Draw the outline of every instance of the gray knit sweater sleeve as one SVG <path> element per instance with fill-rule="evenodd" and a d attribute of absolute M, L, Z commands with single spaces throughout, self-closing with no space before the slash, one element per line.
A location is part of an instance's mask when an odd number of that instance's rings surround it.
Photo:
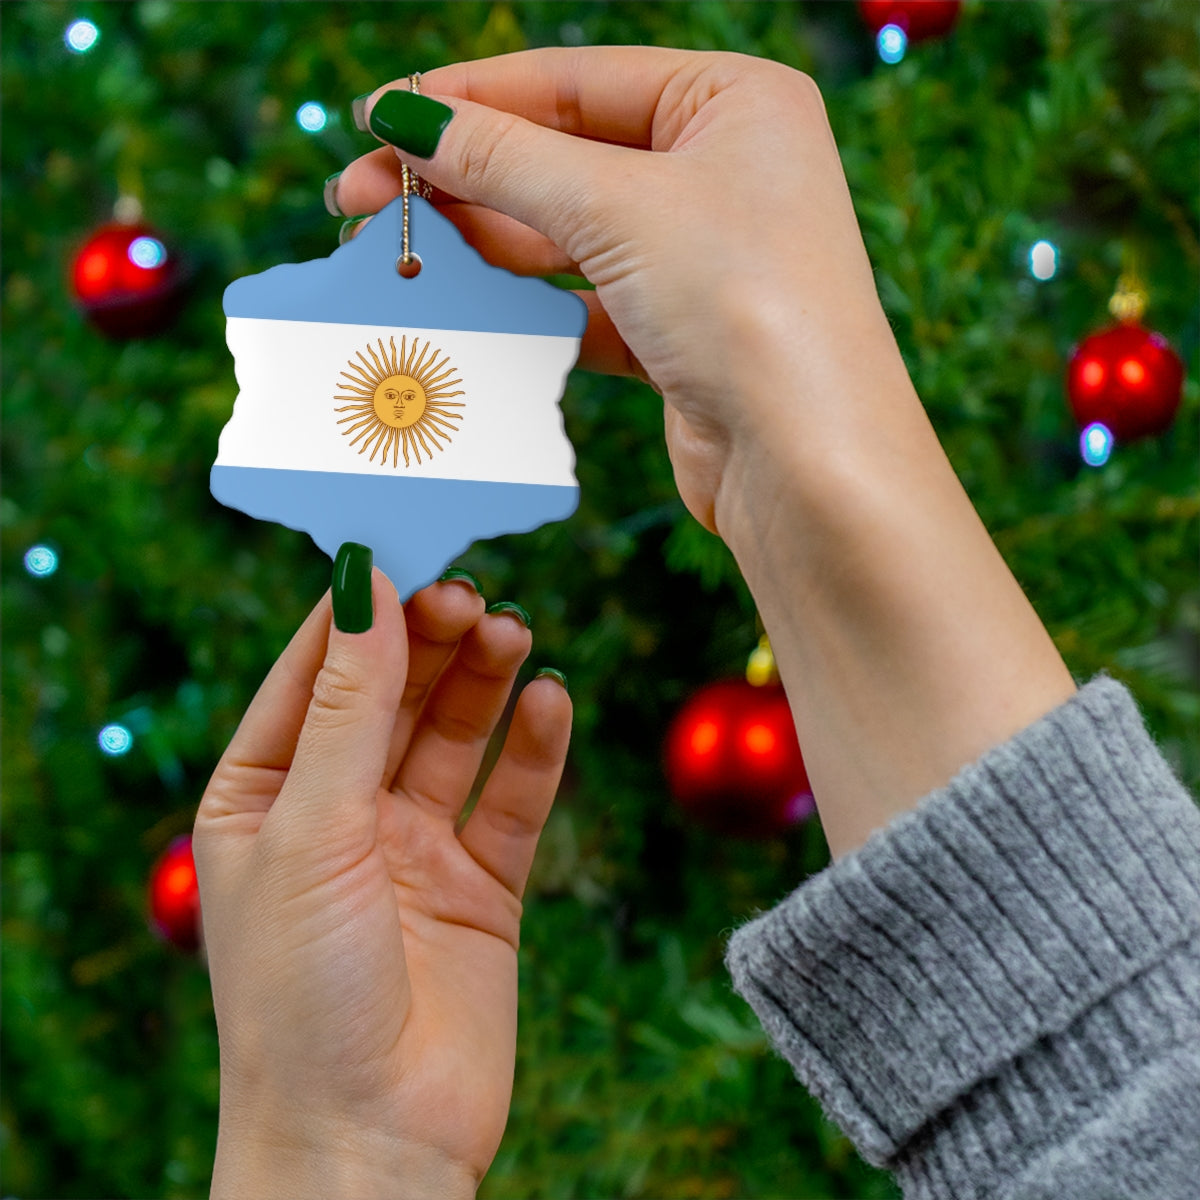
<path fill-rule="evenodd" d="M 1047 716 L 960 773 L 952 782 L 734 934 L 726 958 L 737 989 L 752 1006 L 779 1051 L 869 1162 L 895 1170 L 908 1200 L 1196 1200 L 1200 1195 L 1200 812 L 1159 754 L 1127 690 L 1101 677 Z"/>

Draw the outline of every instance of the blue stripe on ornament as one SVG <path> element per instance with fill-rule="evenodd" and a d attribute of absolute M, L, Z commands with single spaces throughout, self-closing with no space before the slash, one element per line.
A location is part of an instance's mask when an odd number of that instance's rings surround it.
<path fill-rule="evenodd" d="M 579 487 L 433 479 L 214 465 L 209 485 L 216 500 L 256 518 L 274 521 L 309 534 L 332 559 L 343 542 L 353 541 L 372 547 L 375 562 L 389 577 L 403 599 L 433 581 L 474 541 L 507 534 L 527 532 L 543 524 L 569 517 L 577 507 Z"/>
<path fill-rule="evenodd" d="M 587 322 L 587 308 L 579 298 L 539 279 L 519 277 L 487 263 L 462 237 L 454 225 L 421 198 L 410 198 L 410 245 L 422 260 L 421 273 L 410 279 L 399 277 L 395 268 L 401 245 L 402 201 L 398 198 L 374 216 L 359 234 L 326 258 L 297 264 L 281 264 L 261 273 L 236 280 L 225 289 L 223 304 L 226 317 L 233 317 L 520 334 L 581 337 Z"/>

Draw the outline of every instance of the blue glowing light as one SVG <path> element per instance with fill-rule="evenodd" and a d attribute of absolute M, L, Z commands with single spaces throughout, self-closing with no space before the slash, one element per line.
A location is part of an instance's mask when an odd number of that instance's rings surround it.
<path fill-rule="evenodd" d="M 906 33 L 899 25 L 889 24 L 881 28 L 877 36 L 877 47 L 880 58 L 886 63 L 893 64 L 900 62 L 905 56 L 908 41 Z"/>
<path fill-rule="evenodd" d="M 133 240 L 128 249 L 127 254 L 130 261 L 136 266 L 146 269 L 153 269 L 163 264 L 168 257 L 166 249 L 162 242 L 155 238 L 147 236 L 139 236 Z"/>
<path fill-rule="evenodd" d="M 328 118 L 325 108 L 317 102 L 306 102 L 297 110 L 296 119 L 301 128 L 310 133 L 316 133 L 325 128 Z"/>
<path fill-rule="evenodd" d="M 1104 465 L 1110 458 L 1114 443 L 1113 433 L 1101 422 L 1094 422 L 1085 428 L 1080 437 L 1080 452 L 1084 462 L 1089 466 L 1096 467 Z"/>
<path fill-rule="evenodd" d="M 1058 250 L 1050 241 L 1040 240 L 1031 247 L 1029 255 L 1029 268 L 1031 273 L 1036 279 L 1044 281 L 1053 278 L 1058 268 Z"/>
<path fill-rule="evenodd" d="M 123 755 L 129 751 L 133 744 L 133 736 L 129 729 L 122 725 L 113 723 L 105 726 L 100 732 L 97 739 L 101 751 L 107 755 L 115 757 Z"/>
<path fill-rule="evenodd" d="M 99 31 L 96 25 L 89 20 L 81 19 L 73 22 L 69 25 L 64 34 L 64 41 L 68 49 L 77 54 L 84 54 L 94 47 L 99 38 Z"/>
<path fill-rule="evenodd" d="M 38 544 L 30 548 L 24 555 L 24 565 L 28 573 L 36 577 L 45 577 L 51 575 L 58 569 L 58 554 L 48 546 Z"/>

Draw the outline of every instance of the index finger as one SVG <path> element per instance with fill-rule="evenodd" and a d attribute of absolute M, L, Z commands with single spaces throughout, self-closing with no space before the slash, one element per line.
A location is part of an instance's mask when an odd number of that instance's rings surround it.
<path fill-rule="evenodd" d="M 542 48 L 436 68 L 420 75 L 422 92 L 451 98 L 457 97 L 516 115 L 544 127 L 587 138 L 639 148 L 654 148 L 655 118 L 669 85 L 700 70 L 704 56 L 675 49 L 638 46 L 614 46 L 608 47 Z"/>

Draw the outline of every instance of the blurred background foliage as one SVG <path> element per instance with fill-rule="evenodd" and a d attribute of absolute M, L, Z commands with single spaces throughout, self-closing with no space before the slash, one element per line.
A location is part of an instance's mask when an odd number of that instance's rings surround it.
<path fill-rule="evenodd" d="M 188 831 L 205 780 L 266 669 L 328 582 L 329 564 L 305 536 L 219 507 L 206 478 L 236 391 L 219 299 L 233 277 L 330 253 L 339 225 L 321 207 L 321 180 L 373 145 L 349 121 L 349 99 L 415 69 L 533 46 L 641 42 L 765 55 L 812 73 L 822 86 L 886 307 L 918 387 L 959 474 L 1078 678 L 1106 670 L 1132 686 L 1164 751 L 1192 788 L 1200 781 L 1197 388 L 1197 15 L 1191 1 L 967 3 L 956 31 L 886 67 L 850 3 L 72 3 L 3 4 L 3 941 L 3 1186 L 7 1195 L 202 1197 L 216 1137 L 217 1046 L 204 967 L 155 941 L 144 919 L 147 870 L 172 837 Z M 573 753 L 527 897 L 516 1088 L 511 1123 L 483 1197 L 893 1197 L 892 1180 L 864 1166 L 770 1050 L 720 964 L 725 933 L 828 862 L 815 822 L 768 843 L 739 843 L 697 830 L 672 805 L 660 772 L 660 739 L 673 711 L 702 682 L 739 671 L 756 638 L 754 605 L 726 549 L 687 517 L 673 489 L 656 396 L 630 381 L 574 374 L 562 406 L 579 458 L 581 508 L 569 522 L 472 547 L 459 562 L 482 578 L 488 599 L 515 598 L 532 612 L 537 664 L 566 670 L 578 710 Z M 1107 322 L 1106 300 L 1132 252 L 1152 293 L 1146 323 L 1169 337 L 1189 370 L 1182 411 L 1167 435 L 1120 448 L 1103 469 L 1082 466 L 1061 380 L 1071 344 Z M 96 333 L 73 306 L 67 274 L 72 256 L 125 192 L 140 196 L 146 217 L 189 262 L 192 293 L 176 325 L 157 338 L 112 343 Z M 1062 269 L 1047 283 L 1030 278 L 1026 255 L 1039 237 L 1059 245 Z M 135 730 L 134 749 L 117 759 L 98 753 L 96 731 L 112 720 Z M 69 54 L 62 33 L 79 16 L 101 30 L 91 53 Z M 53 576 L 28 576 L 21 555 L 40 542 L 61 556 Z M 324 131 L 306 134 L 293 115 L 311 99 L 330 110 Z"/>

